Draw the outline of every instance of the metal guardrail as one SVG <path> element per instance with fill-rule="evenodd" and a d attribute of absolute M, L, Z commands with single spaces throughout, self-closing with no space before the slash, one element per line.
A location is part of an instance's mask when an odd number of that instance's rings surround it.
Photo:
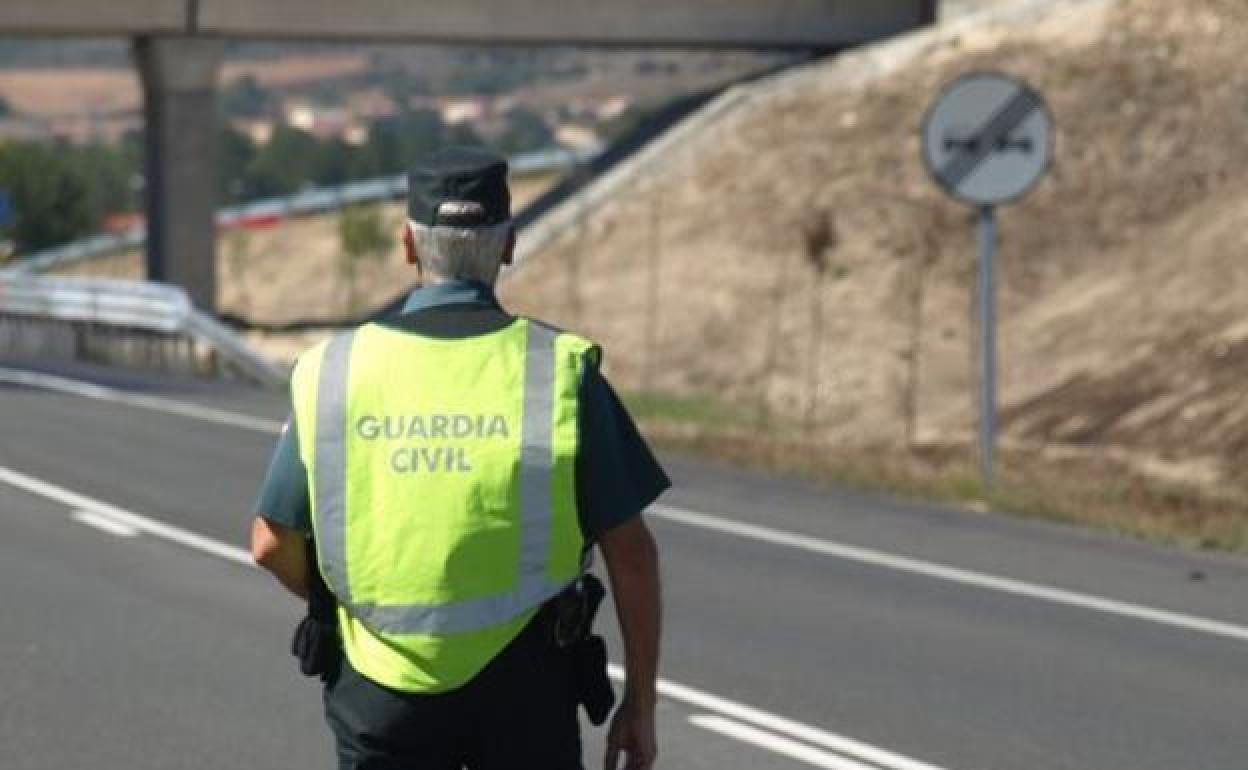
<path fill-rule="evenodd" d="M 104 233 L 44 250 L 20 259 L 0 270 L 0 274 L 34 274 L 44 272 L 60 265 L 66 265 L 142 246 L 146 239 L 146 231 L 142 228 L 136 228 L 121 234 Z"/>
<path fill-rule="evenodd" d="M 19 316 L 29 316 L 75 322 L 107 324 L 170 333 L 181 332 L 192 307 L 187 295 L 179 289 L 168 286 L 110 279 L 52 278 L 29 276 L 0 276 L 0 313 Z"/>
<path fill-rule="evenodd" d="M 217 356 L 244 376 L 266 386 L 284 387 L 289 376 L 279 368 L 253 351 L 231 330 L 207 314 L 195 309 L 186 293 L 180 288 L 156 283 L 108 279 L 31 276 L 27 275 L 0 275 L 0 317 L 64 322 L 68 324 L 156 333 L 189 339 L 206 344 Z"/>
<path fill-rule="evenodd" d="M 172 340 L 190 340 L 188 358 L 195 358 L 195 342 L 207 347 L 214 363 L 224 362 L 230 369 L 265 386 L 285 387 L 289 374 L 253 351 L 236 331 L 193 306 L 183 289 L 163 284 L 113 279 L 39 276 L 54 268 L 142 246 L 146 240 L 145 227 L 139 226 L 119 234 L 101 234 L 31 255 L 0 270 L 0 323 L 20 321 L 19 329 L 0 329 L 0 347 L 25 334 L 27 342 L 45 353 L 58 346 L 44 344 L 49 327 L 57 327 L 51 335 L 76 357 L 91 356 L 98 347 L 127 349 L 118 339 L 140 336 L 158 347 Z M 406 195 L 407 176 L 393 175 L 222 209 L 217 216 L 219 227 L 237 226 L 256 221 L 314 215 L 351 205 L 397 199 Z M 555 149 L 512 157 L 512 172 L 521 174 L 555 170 L 571 166 L 593 155 Z M 154 359 L 166 361 L 163 352 Z"/>
<path fill-rule="evenodd" d="M 184 333 L 193 338 L 209 344 L 222 357 L 251 378 L 268 387 L 283 389 L 289 384 L 289 372 L 285 371 L 257 353 L 232 329 L 223 324 L 212 315 L 192 307 L 185 320 Z"/>

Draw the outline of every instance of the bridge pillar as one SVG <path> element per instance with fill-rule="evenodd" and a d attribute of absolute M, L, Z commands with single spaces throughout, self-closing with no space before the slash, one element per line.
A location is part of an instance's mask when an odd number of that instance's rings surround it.
<path fill-rule="evenodd" d="M 136 39 L 134 50 L 144 92 L 147 241 L 146 278 L 184 287 L 197 307 L 211 311 L 216 307 L 216 212 L 218 204 L 217 163 L 218 136 L 217 89 L 224 44 L 219 38 L 156 36 Z"/>

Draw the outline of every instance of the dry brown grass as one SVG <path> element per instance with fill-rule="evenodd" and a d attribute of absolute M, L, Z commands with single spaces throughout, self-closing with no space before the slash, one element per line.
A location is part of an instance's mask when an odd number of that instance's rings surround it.
<path fill-rule="evenodd" d="M 354 293 L 350 292 L 343 276 L 343 259 L 336 213 L 290 220 L 267 229 L 222 232 L 218 244 L 218 306 L 223 312 L 264 325 L 316 320 L 333 321 L 357 317 L 400 295 L 415 282 L 412 268 L 405 263 L 398 242 L 405 207 L 400 202 L 381 206 L 385 227 L 396 235 L 391 251 L 359 262 Z M 60 274 L 140 279 L 144 272 L 140 253 L 128 252 L 64 268 Z M 253 334 L 252 341 L 277 359 L 287 361 L 326 335 L 326 331 L 288 334 Z M 555 176 L 538 175 L 519 178 L 512 181 L 513 202 L 517 208 L 525 205 L 558 181 Z"/>
<path fill-rule="evenodd" d="M 1131 458 L 1116 457 L 1113 453 L 1054 451 L 1053 446 L 1008 444 L 999 450 L 996 483 L 987 489 L 980 480 L 975 448 L 964 443 L 936 444 L 906 448 L 888 444 L 848 447 L 817 440 L 783 435 L 784 431 L 724 430 L 724 424 L 751 425 L 749 414 L 734 420 L 721 408 L 713 419 L 672 419 L 671 408 L 654 410 L 654 399 L 627 398 L 647 437 L 662 448 L 791 477 L 942 503 L 982 513 L 994 512 L 1094 528 L 1124 536 L 1196 549 L 1217 550 L 1248 554 L 1248 496 L 1242 491 L 1214 488 L 1179 480 L 1165 480 L 1139 470 Z"/>
<path fill-rule="evenodd" d="M 503 290 L 511 304 L 581 329 L 608 344 L 610 371 L 626 387 L 639 387 L 648 368 L 655 388 L 670 394 L 712 392 L 741 405 L 765 400 L 773 411 L 799 417 L 810 398 L 806 361 L 817 358 L 816 420 L 822 434 L 837 442 L 945 441 L 971 436 L 970 300 L 973 233 L 968 213 L 936 192 L 917 159 L 916 128 L 936 87 L 969 68 L 999 67 L 1027 77 L 1050 98 L 1062 131 L 1057 171 L 1028 202 L 1003 213 L 1002 352 L 1008 434 L 1024 440 L 1110 444 L 1177 459 L 1231 451 L 1248 433 L 1247 413 L 1230 414 L 1237 340 L 1248 336 L 1239 288 L 1248 288 L 1243 173 L 1248 167 L 1248 73 L 1238 63 L 1248 43 L 1248 23 L 1239 4 L 1209 0 L 1179 6 L 1158 0 L 1127 0 L 1108 11 L 1078 2 L 1052 5 L 1061 13 L 1027 29 L 984 29 L 930 46 L 886 78 L 865 81 L 857 54 L 785 78 L 672 156 L 660 171 L 586 221 L 584 227 L 530 262 Z M 824 282 L 814 280 L 799 229 L 814 210 L 832 218 L 838 238 Z M 926 280 L 920 315 L 919 435 L 907 438 L 905 410 L 916 280 Z M 1135 365 L 1153 367 L 1164 380 L 1118 403 L 1105 397 L 1142 378 Z M 1187 414 L 1217 412 L 1218 438 L 1159 405 L 1177 402 Z M 811 339 L 811 304 L 817 298 L 826 312 L 825 334 Z M 658 350 L 646 347 L 646 315 L 658 307 Z M 1040 416 L 1049 408 L 1088 416 L 1062 424 Z"/>
<path fill-rule="evenodd" d="M 137 111 L 142 103 L 137 73 L 129 69 L 74 68 L 62 69 L 0 70 L 0 94 L 19 112 L 34 116 L 72 114 L 91 111 L 98 112 L 126 112 Z"/>
<path fill-rule="evenodd" d="M 917 129 L 929 101 L 943 83 L 972 68 L 1002 69 L 1022 76 L 1045 92 L 1061 131 L 1055 172 L 1027 202 L 1003 212 L 1001 370 L 1005 444 L 1039 449 L 1020 455 L 1049 476 L 1036 488 L 1068 515 L 1104 520 L 1204 517 L 1214 530 L 1242 531 L 1243 507 L 1223 505 L 1248 486 L 1241 459 L 1248 444 L 1248 405 L 1241 388 L 1248 369 L 1248 137 L 1248 6 L 1238 0 L 1056 2 L 1044 19 L 1013 26 L 981 26 L 921 43 L 850 55 L 780 79 L 752 95 L 749 107 L 731 114 L 671 155 L 655 174 L 586 220 L 583 228 L 532 261 L 503 291 L 512 306 L 584 331 L 607 345 L 609 374 L 619 385 L 693 400 L 712 395 L 748 415 L 765 410 L 802 427 L 810 413 L 819 446 L 836 447 L 837 458 L 877 456 L 881 446 L 906 456 L 910 446 L 966 446 L 974 434 L 971 297 L 975 248 L 970 213 L 936 193 L 918 160 Z M 1148 494 L 1112 492 L 1118 514 L 1094 514 L 1097 485 L 1111 487 L 1121 466 L 1150 484 L 1200 488 L 1177 512 L 1152 514 Z M 838 237 L 823 279 L 813 270 L 800 233 L 812 216 L 829 218 Z M 916 397 L 911 396 L 911 356 L 919 357 Z M 1199 541 L 1203 524 L 1178 528 Z M 1239 534 L 1212 538 L 1230 544 Z"/>
<path fill-rule="evenodd" d="M 142 97 L 137 72 L 132 68 L 82 68 L 0 69 L 0 93 L 17 111 L 34 116 L 64 115 L 91 112 L 135 112 L 141 108 Z M 265 87 L 282 88 L 328 79 L 345 78 L 365 72 L 370 67 L 367 55 L 354 54 L 326 54 L 295 56 L 274 60 L 226 63 L 222 71 L 221 82 L 228 83 L 247 75 L 253 76 Z"/>

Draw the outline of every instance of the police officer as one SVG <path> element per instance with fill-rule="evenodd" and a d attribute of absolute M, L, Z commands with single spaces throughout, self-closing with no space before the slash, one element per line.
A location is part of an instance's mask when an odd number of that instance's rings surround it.
<path fill-rule="evenodd" d="M 656 754 L 654 719 L 660 612 L 657 548 L 641 514 L 670 483 L 599 369 L 600 348 L 574 334 L 504 312 L 492 291 L 502 265 L 510 264 L 515 243 L 505 160 L 483 150 L 456 148 L 436 153 L 412 171 L 403 246 L 419 282 L 400 314 L 335 337 L 302 355 L 292 377 L 292 417 L 278 444 L 257 503 L 252 536 L 253 557 L 296 596 L 327 590 L 342 664 L 326 674 L 324 701 L 341 768 L 469 770 L 572 770 L 582 768 L 578 718 L 578 666 L 552 635 L 552 608 L 580 583 L 594 544 L 605 559 L 624 642 L 626 684 L 608 733 L 605 767 L 651 768 Z"/>

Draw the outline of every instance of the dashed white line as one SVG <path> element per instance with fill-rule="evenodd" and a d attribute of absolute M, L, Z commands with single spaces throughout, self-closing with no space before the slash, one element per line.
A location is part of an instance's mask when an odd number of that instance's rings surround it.
<path fill-rule="evenodd" d="M 734 718 L 756 726 L 739 725 L 734 737 L 749 735 L 753 743 L 778 753 L 833 770 L 877 770 L 841 759 L 841 765 L 821 764 L 808 760 L 833 756 L 793 740 L 766 732 L 766 728 L 854 756 L 870 759 L 887 770 L 939 770 L 943 769 L 875 747 L 671 681 L 659 679 L 658 693 L 672 700 L 720 714 L 730 719 L 698 725 L 721 733 Z M 69 507 L 73 518 L 113 533 L 144 534 L 173 542 L 209 555 L 255 568 L 250 552 L 89 497 L 9 468 L 0 466 L 0 482 Z M 622 679 L 625 675 L 622 667 L 612 663 L 608 671 L 614 679 Z"/>
<path fill-rule="evenodd" d="M 807 724 L 681 684 L 661 679 L 658 683 L 658 693 L 669 699 L 699 709 L 714 712 L 719 715 L 750 724 L 760 728 L 894 770 L 943 770 L 936 766 L 841 735 L 835 734 Z M 609 675 L 618 681 L 625 681 L 625 670 L 617 664 L 610 664 Z"/>
<path fill-rule="evenodd" d="M 1179 629 L 1248 642 L 1248 627 L 1069 590 L 1055 588 L 813 537 L 664 505 L 655 505 L 648 510 L 651 515 L 688 526 L 834 557 L 863 564 L 1008 594 L 1157 624 Z M 69 378 L 0 367 L 0 383 L 17 384 L 127 405 L 272 434 L 281 432 L 281 422 L 159 397 L 138 395 Z"/>
<path fill-rule="evenodd" d="M 827 770 L 881 770 L 878 766 L 870 765 L 820 750 L 795 740 L 774 734 L 758 728 L 715 715 L 696 714 L 687 718 L 690 723 L 696 726 L 798 761 Z"/>
<path fill-rule="evenodd" d="M 868 565 L 1013 595 L 1241 641 L 1248 641 L 1248 627 L 1210 619 L 964 569 L 752 524 L 664 505 L 655 505 L 648 510 L 651 515 L 688 526 L 816 553 Z M 272 434 L 281 432 L 281 422 L 159 397 L 138 395 L 69 378 L 0 367 L 0 383 L 4 382 L 77 395 Z"/>
<path fill-rule="evenodd" d="M 831 541 L 662 505 L 654 505 L 647 513 L 662 519 L 705 530 L 810 552 L 868 565 L 998 592 L 1152 623 L 1179 629 L 1248 642 L 1248 627 L 1200 617 L 1017 580 Z"/>
<path fill-rule="evenodd" d="M 112 505 L 86 496 L 8 468 L 0 467 L 0 482 L 26 491 L 37 496 L 60 503 L 75 511 L 94 513 L 117 524 L 130 527 L 140 533 L 159 538 L 223 559 L 252 566 L 253 560 L 249 552 L 189 531 Z"/>

